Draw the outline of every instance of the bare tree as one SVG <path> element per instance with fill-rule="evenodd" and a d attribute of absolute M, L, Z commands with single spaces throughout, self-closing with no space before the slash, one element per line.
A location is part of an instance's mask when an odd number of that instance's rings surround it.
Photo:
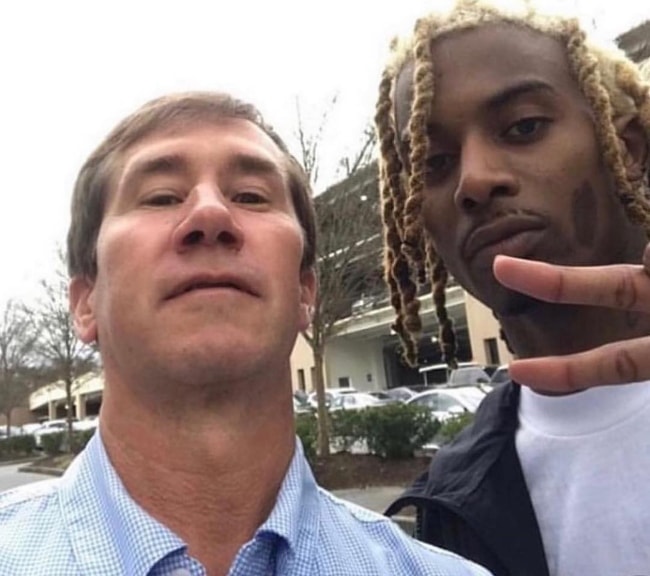
<path fill-rule="evenodd" d="M 310 130 L 306 127 L 304 122 L 300 100 L 296 98 L 296 135 L 300 149 L 300 159 L 305 170 L 309 177 L 312 188 L 315 188 L 319 178 L 320 166 L 319 157 L 320 151 L 320 147 L 323 141 L 323 136 L 330 114 L 336 105 L 338 99 L 338 95 L 334 95 L 325 109 L 315 130 Z"/>
<path fill-rule="evenodd" d="M 7 435 L 9 435 L 13 410 L 23 402 L 31 390 L 30 370 L 34 361 L 34 347 L 36 336 L 34 325 L 24 307 L 15 301 L 9 301 L 4 307 L 0 321 L 0 410 L 6 418 Z"/>
<path fill-rule="evenodd" d="M 384 286 L 381 279 L 380 238 L 381 225 L 379 217 L 376 166 L 369 163 L 375 144 L 375 131 L 370 125 L 365 131 L 357 154 L 342 159 L 339 163 L 345 174 L 344 180 L 326 191 L 315 199 L 318 231 L 317 256 L 319 287 L 311 328 L 302 334 L 313 350 L 315 387 L 318 404 L 318 451 L 320 455 L 329 455 L 329 435 L 325 394 L 324 357 L 326 344 L 333 332 L 335 323 L 351 314 L 353 303 L 377 285 Z M 318 175 L 320 146 L 322 142 L 323 130 L 328 118 L 329 110 L 322 116 L 320 125 L 311 135 L 304 129 L 302 118 L 298 112 L 298 137 L 302 162 L 313 186 Z"/>
<path fill-rule="evenodd" d="M 41 280 L 42 296 L 31 312 L 39 332 L 36 347 L 42 363 L 41 370 L 54 380 L 61 380 L 64 384 L 66 393 L 68 446 L 71 446 L 72 423 L 74 415 L 73 406 L 73 386 L 77 377 L 97 366 L 95 350 L 81 342 L 76 335 L 69 310 L 68 289 L 68 279 L 63 252 L 58 250 L 58 266 L 53 278 Z"/>

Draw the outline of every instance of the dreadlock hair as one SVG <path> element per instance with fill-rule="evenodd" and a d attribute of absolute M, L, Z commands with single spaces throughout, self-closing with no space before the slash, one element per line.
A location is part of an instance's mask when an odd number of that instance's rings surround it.
<path fill-rule="evenodd" d="M 624 115 L 636 114 L 650 144 L 650 70 L 645 82 L 638 68 L 618 49 L 599 47 L 587 40 L 576 19 L 540 15 L 527 3 L 522 13 L 507 12 L 478 0 L 459 0 L 448 14 L 432 14 L 419 19 L 410 38 L 392 41 L 390 60 L 382 75 L 376 109 L 375 120 L 380 148 L 380 187 L 384 228 L 385 275 L 397 320 L 393 327 L 402 341 L 404 359 L 412 366 L 417 364 L 417 344 L 422 325 L 419 315 L 418 285 L 427 277 L 431 280 L 434 304 L 439 326 L 439 336 L 444 360 L 451 366 L 456 365 L 456 343 L 452 323 L 447 314 L 445 292 L 449 273 L 431 241 L 426 238 L 421 219 L 424 184 L 424 172 L 427 149 L 426 125 L 435 94 L 434 69 L 431 52 L 431 43 L 444 35 L 492 24 L 506 24 L 534 31 L 554 38 L 565 47 L 569 68 L 592 110 L 596 135 L 603 159 L 612 176 L 617 194 L 631 222 L 642 226 L 650 238 L 649 167 L 641 181 L 633 182 L 628 178 L 614 120 Z M 410 146 L 407 171 L 399 154 L 394 113 L 394 96 L 396 80 L 407 65 L 413 65 L 413 92 L 408 128 Z"/>

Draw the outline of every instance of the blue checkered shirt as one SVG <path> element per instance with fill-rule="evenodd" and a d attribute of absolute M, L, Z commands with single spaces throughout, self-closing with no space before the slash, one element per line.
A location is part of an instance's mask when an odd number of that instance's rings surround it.
<path fill-rule="evenodd" d="M 107 456 L 98 433 L 62 477 L 25 486 L 0 494 L 0 576 L 93 576 L 97 575 L 136 576 L 206 576 L 205 568 L 187 553 L 187 543 L 149 515 L 129 496 Z M 239 550 L 228 576 L 357 576 L 374 575 L 489 576 L 486 571 L 448 552 L 437 549 L 409 538 L 391 521 L 379 515 L 343 501 L 317 486 L 299 445 L 294 456 L 271 514 L 252 539 Z"/>

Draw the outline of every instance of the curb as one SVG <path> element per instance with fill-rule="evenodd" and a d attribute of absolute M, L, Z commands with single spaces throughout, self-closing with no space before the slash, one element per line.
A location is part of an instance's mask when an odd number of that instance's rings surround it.
<path fill-rule="evenodd" d="M 14 460 L 4 460 L 0 461 L 0 466 L 11 466 L 21 464 L 26 462 L 30 463 L 38 461 L 42 457 L 38 456 L 32 456 L 28 457 L 19 458 Z"/>
<path fill-rule="evenodd" d="M 42 466 L 34 465 L 28 465 L 19 468 L 18 471 L 20 472 L 24 472 L 41 474 L 53 476 L 62 476 L 64 472 L 63 470 L 56 468 L 51 468 Z"/>

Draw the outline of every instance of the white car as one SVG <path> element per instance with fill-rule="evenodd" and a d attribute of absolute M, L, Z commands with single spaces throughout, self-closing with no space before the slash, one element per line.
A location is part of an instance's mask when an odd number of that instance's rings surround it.
<path fill-rule="evenodd" d="M 32 434 L 42 426 L 42 423 L 38 422 L 31 422 L 29 423 L 23 424 L 21 428 L 22 434 L 28 435 Z"/>
<path fill-rule="evenodd" d="M 357 389 L 350 387 L 346 387 L 342 388 L 325 388 L 325 403 L 328 408 L 331 406 L 336 397 L 340 395 L 352 394 L 357 393 Z M 318 406 L 317 401 L 317 394 L 315 391 L 310 393 L 307 400 L 310 405 L 316 410 Z"/>
<path fill-rule="evenodd" d="M 35 439 L 36 448 L 40 448 L 42 445 L 41 436 L 57 433 L 65 432 L 67 425 L 67 419 L 57 419 L 55 420 L 48 420 L 43 422 L 39 428 L 32 433 Z"/>
<path fill-rule="evenodd" d="M 431 411 L 433 416 L 442 422 L 452 417 L 465 413 L 475 413 L 480 403 L 486 395 L 482 390 L 475 386 L 466 386 L 468 387 L 446 388 L 438 388 L 420 393 L 407 401 L 406 404 L 414 404 L 426 407 Z"/>
<path fill-rule="evenodd" d="M 89 416 L 78 421 L 73 422 L 73 430 L 78 431 L 94 430 L 98 427 L 99 421 L 99 416 L 95 415 Z"/>
<path fill-rule="evenodd" d="M 491 387 L 506 383 L 510 381 L 508 365 L 500 365 L 497 369 L 492 375 L 490 382 Z"/>
<path fill-rule="evenodd" d="M 0 428 L 0 440 L 9 437 L 13 437 L 22 435 L 23 433 L 22 428 L 14 426 L 10 426 L 9 433 L 7 435 L 7 426 L 1 423 Z"/>
<path fill-rule="evenodd" d="M 379 407 L 394 403 L 396 402 L 390 398 L 386 399 L 382 399 L 368 393 L 362 392 L 353 392 L 355 393 L 341 394 L 334 398 L 330 406 L 330 411 L 343 410 L 359 410 L 370 407 Z"/>

